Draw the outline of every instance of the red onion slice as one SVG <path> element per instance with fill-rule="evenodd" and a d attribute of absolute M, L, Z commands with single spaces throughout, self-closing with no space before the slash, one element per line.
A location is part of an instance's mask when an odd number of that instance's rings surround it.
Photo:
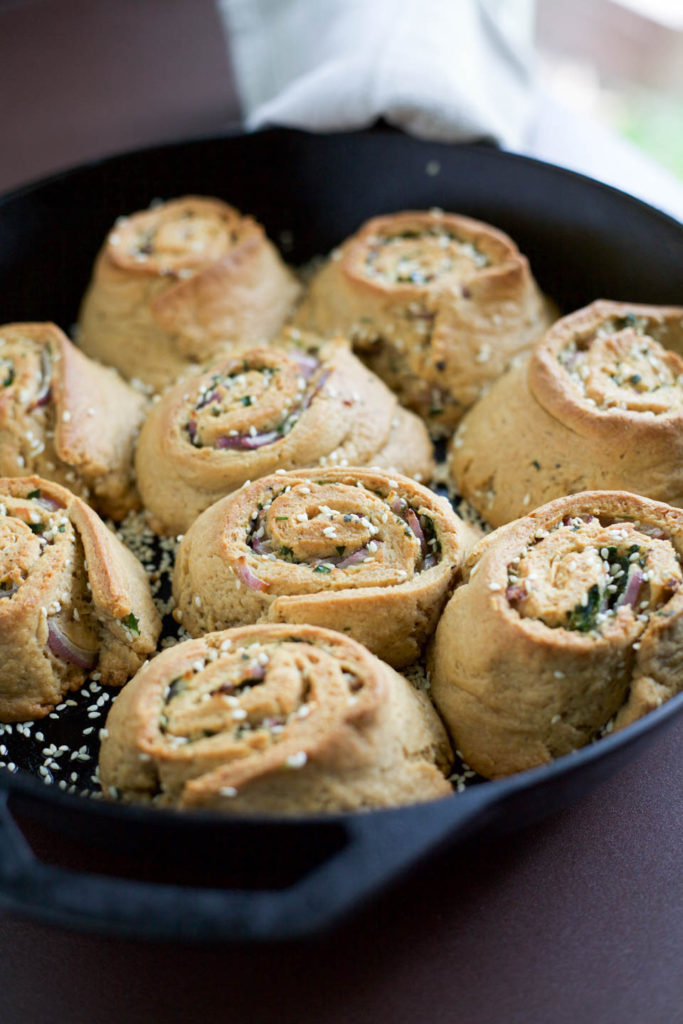
<path fill-rule="evenodd" d="M 266 671 L 265 667 L 257 663 L 252 663 L 243 670 L 241 682 L 225 682 L 212 693 L 232 695 L 242 686 L 247 683 L 256 683 L 265 680 Z"/>
<path fill-rule="evenodd" d="M 265 679 L 266 671 L 265 667 L 257 663 L 252 663 L 246 668 L 242 674 L 243 682 L 258 682 Z"/>
<path fill-rule="evenodd" d="M 195 407 L 198 411 L 205 407 L 213 401 L 220 397 L 218 390 L 213 390 L 208 393 L 202 396 L 201 400 L 197 403 Z"/>
<path fill-rule="evenodd" d="M 35 400 L 31 405 L 30 410 L 46 405 L 50 400 L 52 396 L 51 391 L 51 384 L 52 370 L 51 359 L 44 348 L 41 353 L 41 381 L 39 390 Z"/>
<path fill-rule="evenodd" d="M 370 553 L 367 546 L 363 546 L 352 554 L 343 558 L 337 562 L 336 561 L 337 568 L 344 569 L 362 562 Z M 327 561 L 332 561 L 332 559 L 328 559 Z"/>
<path fill-rule="evenodd" d="M 251 538 L 250 543 L 253 551 L 259 555 L 265 555 L 271 553 L 274 548 L 272 541 L 265 541 L 255 536 Z"/>
<path fill-rule="evenodd" d="M 47 389 L 42 390 L 39 396 L 36 400 L 31 407 L 31 409 L 42 407 L 48 404 L 51 399 L 52 395 L 52 391 L 51 386 L 48 386 Z"/>
<path fill-rule="evenodd" d="M 321 375 L 316 385 L 302 403 L 301 406 L 301 411 L 307 410 L 311 404 L 313 400 L 321 390 L 324 385 L 331 374 L 331 370 L 327 369 Z"/>
<path fill-rule="evenodd" d="M 643 580 L 643 571 L 635 565 L 631 570 L 626 588 L 615 604 L 615 609 L 627 605 L 634 607 L 638 597 Z"/>
<path fill-rule="evenodd" d="M 427 542 L 418 517 L 413 509 L 409 507 L 403 512 L 403 517 L 411 530 L 419 541 L 423 558 L 427 555 L 428 549 Z"/>
<path fill-rule="evenodd" d="M 272 443 L 280 438 L 279 431 L 270 431 L 262 434 L 224 436 L 217 439 L 215 446 L 220 449 L 247 450 L 253 450 Z"/>
<path fill-rule="evenodd" d="M 319 365 L 319 360 L 315 357 L 299 351 L 286 352 L 289 357 L 296 362 L 303 376 L 307 379 L 313 374 Z"/>
<path fill-rule="evenodd" d="M 40 495 L 40 497 L 35 499 L 42 506 L 50 511 L 54 511 L 65 507 L 61 502 L 49 497 Z"/>
<path fill-rule="evenodd" d="M 641 523 L 638 527 L 638 532 L 642 533 L 654 539 L 668 539 L 668 534 L 661 528 L 655 525 Z"/>
<path fill-rule="evenodd" d="M 98 652 L 84 649 L 75 644 L 62 630 L 54 620 L 48 620 L 48 635 L 47 646 L 55 656 L 66 662 L 70 663 L 87 670 L 93 669 L 97 661 Z"/>
<path fill-rule="evenodd" d="M 403 518 L 406 523 L 419 541 L 423 558 L 427 557 L 428 549 L 427 541 L 417 515 L 404 499 L 398 498 L 392 502 L 391 507 L 393 512 Z"/>
<path fill-rule="evenodd" d="M 269 585 L 254 574 L 250 569 L 246 563 L 246 559 L 243 557 L 236 562 L 235 569 L 236 574 L 248 589 L 262 591 L 268 591 Z"/>

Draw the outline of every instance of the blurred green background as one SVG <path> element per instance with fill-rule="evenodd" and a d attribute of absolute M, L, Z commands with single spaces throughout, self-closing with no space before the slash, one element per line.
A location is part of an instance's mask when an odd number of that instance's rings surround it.
<path fill-rule="evenodd" d="M 539 77 L 542 85 L 564 105 L 609 125 L 683 180 L 683 0 L 536 0 L 536 45 L 539 58 Z"/>

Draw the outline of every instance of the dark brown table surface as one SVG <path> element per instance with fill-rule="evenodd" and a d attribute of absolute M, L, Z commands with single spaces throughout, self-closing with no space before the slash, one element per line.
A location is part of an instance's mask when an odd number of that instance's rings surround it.
<path fill-rule="evenodd" d="M 0 1024 L 149 1024 L 153 1022 L 341 1022 L 499 1024 L 676 1024 L 683 1021 L 683 858 L 680 851 L 683 810 L 683 722 L 678 722 L 630 767 L 575 806 L 538 825 L 499 839 L 445 851 L 322 939 L 277 946 L 182 947 L 121 941 L 73 933 L 0 914 Z M 240 115 L 218 16 L 209 0 L 0 0 L 0 191 L 88 158 L 148 143 L 220 131 Z"/>

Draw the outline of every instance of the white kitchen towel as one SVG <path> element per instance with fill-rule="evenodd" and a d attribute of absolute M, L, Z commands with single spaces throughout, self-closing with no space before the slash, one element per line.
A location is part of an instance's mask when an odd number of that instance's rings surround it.
<path fill-rule="evenodd" d="M 485 138 L 517 150 L 525 138 L 535 99 L 532 70 L 534 0 L 217 0 L 226 27 L 247 127 L 278 125 L 323 131 L 364 128 L 380 117 L 420 137 L 446 141 Z"/>

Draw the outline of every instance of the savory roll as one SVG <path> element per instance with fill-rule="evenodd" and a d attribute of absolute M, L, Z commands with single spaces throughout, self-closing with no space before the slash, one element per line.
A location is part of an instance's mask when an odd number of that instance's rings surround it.
<path fill-rule="evenodd" d="M 78 689 L 92 670 L 97 670 L 104 685 L 122 685 L 136 672 L 148 654 L 154 651 L 161 626 L 143 567 L 83 501 L 58 485 L 33 476 L 0 480 L 0 722 L 22 721 L 47 715 L 68 691 Z"/>
<path fill-rule="evenodd" d="M 457 489 L 490 524 L 498 526 L 553 498 L 587 489 L 628 490 L 676 505 L 683 505 L 683 308 L 636 305 L 600 300 L 558 321 L 536 346 L 527 362 L 504 375 L 465 417 L 450 447 L 448 462 Z"/>
<path fill-rule="evenodd" d="M 259 224 L 217 199 L 190 196 L 160 204 L 117 221 L 96 260 L 92 279 L 80 311 L 79 343 L 87 354 L 117 368 L 126 377 L 135 377 L 158 390 L 173 382 L 190 364 L 207 361 L 235 343 L 259 343 L 275 334 L 291 311 L 300 287 Z"/>
<path fill-rule="evenodd" d="M 0 475 L 17 476 L 37 474 L 66 486 L 106 515 L 119 519 L 139 503 L 133 476 L 133 453 L 136 437 L 147 406 L 147 400 L 123 381 L 114 370 L 98 365 L 78 351 L 58 327 L 51 323 L 17 323 L 0 327 Z"/>
<path fill-rule="evenodd" d="M 460 567 L 472 540 L 470 529 L 455 514 L 446 500 L 407 478 L 356 468 L 279 473 L 257 480 L 211 506 L 193 524 L 179 545 L 172 590 L 183 625 L 193 636 L 230 626 L 267 621 L 315 624 L 348 633 L 394 667 L 407 665 L 419 656 L 458 577 Z"/>
<path fill-rule="evenodd" d="M 681 655 L 683 648 L 683 511 L 624 492 L 586 492 L 554 501 L 488 535 L 472 552 L 460 586 L 446 607 L 436 632 L 431 661 L 432 696 L 466 761 L 484 776 L 495 777 L 540 765 L 586 744 L 602 730 L 623 726 L 677 693 L 682 688 Z"/>
<path fill-rule="evenodd" d="M 488 385 L 504 371 L 514 357 L 530 347 L 553 319 L 523 256 L 509 237 L 487 224 L 462 216 L 435 210 L 427 212 L 405 212 L 371 219 L 336 252 L 313 280 L 296 319 L 300 325 L 324 333 L 340 331 L 350 337 L 369 366 L 397 393 L 402 404 L 417 411 L 435 437 L 449 434 L 462 415 Z"/>
<path fill-rule="evenodd" d="M 284 336 L 290 348 L 262 347 L 241 351 L 193 377 L 185 377 L 153 405 L 140 436 L 136 459 L 138 486 L 152 526 L 161 533 L 183 533 L 204 509 L 248 480 L 282 469 L 316 465 L 375 465 L 428 481 L 434 470 L 432 445 L 424 425 L 417 417 L 398 406 L 395 396 L 355 358 L 344 340 L 327 341 L 295 331 Z"/>
<path fill-rule="evenodd" d="M 215 633 L 176 645 L 145 665 L 117 699 L 108 716 L 100 757 L 100 778 L 105 796 L 130 800 L 150 800 L 183 808 L 209 808 L 229 812 L 293 813 L 343 811 L 414 803 L 450 794 L 451 788 L 444 776 L 452 758 L 446 733 L 427 697 L 348 636 L 311 626 L 263 625 Z"/>

